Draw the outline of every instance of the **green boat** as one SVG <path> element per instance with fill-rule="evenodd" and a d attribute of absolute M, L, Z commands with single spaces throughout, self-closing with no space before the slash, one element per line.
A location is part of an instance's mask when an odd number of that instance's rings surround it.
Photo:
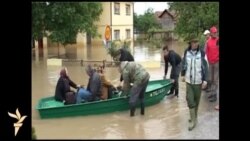
<path fill-rule="evenodd" d="M 128 110 L 129 108 L 128 97 L 126 96 L 115 96 L 110 99 L 98 101 L 88 102 L 83 103 L 79 104 L 65 105 L 61 102 L 56 101 L 55 102 L 54 97 L 50 97 L 42 98 L 39 102 L 36 108 L 38 110 L 41 119 L 50 118 L 68 117 L 71 116 L 91 115 L 108 113 L 117 111 L 121 111 Z M 150 106 L 158 103 L 165 97 L 167 93 L 170 89 L 172 85 L 171 81 L 167 79 L 168 80 L 156 80 L 150 81 L 147 87 L 145 95 L 145 106 Z M 140 106 L 138 102 L 137 107 Z"/>

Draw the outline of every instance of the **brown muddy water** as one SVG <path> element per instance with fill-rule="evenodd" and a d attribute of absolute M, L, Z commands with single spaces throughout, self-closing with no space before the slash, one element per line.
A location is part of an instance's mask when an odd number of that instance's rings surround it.
<path fill-rule="evenodd" d="M 198 115 L 198 124 L 192 132 L 188 131 L 188 124 L 189 112 L 187 107 L 185 89 L 185 83 L 180 82 L 180 93 L 178 98 L 170 96 L 165 98 L 158 104 L 146 108 L 144 117 L 139 114 L 139 109 L 136 110 L 136 116 L 132 118 L 129 115 L 129 111 L 109 113 L 109 114 L 62 118 L 54 119 L 40 119 L 39 115 L 35 108 L 39 99 L 49 96 L 53 96 L 57 80 L 59 77 L 60 66 L 47 66 L 47 59 L 53 57 L 57 57 L 58 53 L 58 48 L 53 46 L 49 47 L 45 46 L 43 50 L 33 49 L 32 54 L 32 125 L 36 128 L 37 139 L 219 139 L 219 112 L 213 109 L 216 104 L 208 102 L 204 91 L 202 95 Z M 144 45 L 133 44 L 135 45 L 131 49 L 136 61 L 146 65 L 146 69 L 150 72 L 151 80 L 156 79 L 162 79 L 164 68 L 162 63 L 161 49 L 152 49 Z M 70 59 L 97 60 L 112 60 L 105 49 L 102 45 L 96 46 L 73 45 L 65 47 L 67 48 L 61 47 L 59 51 L 61 56 Z M 79 84 L 87 84 L 88 77 L 79 62 L 69 62 L 64 64 L 68 69 L 71 79 Z M 119 81 L 119 74 L 116 68 L 106 68 L 106 75 L 113 83 L 117 84 Z M 175 51 L 182 55 L 187 44 L 174 41 L 169 44 Z M 63 55 L 66 51 L 67 55 Z M 170 69 L 168 75 L 169 77 Z"/>

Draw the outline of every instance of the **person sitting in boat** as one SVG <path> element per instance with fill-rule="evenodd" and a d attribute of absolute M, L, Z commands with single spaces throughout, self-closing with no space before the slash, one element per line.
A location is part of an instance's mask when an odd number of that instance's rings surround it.
<path fill-rule="evenodd" d="M 136 105 L 138 98 L 139 98 L 141 106 L 141 115 L 144 115 L 144 96 L 149 80 L 150 76 L 149 74 L 142 65 L 139 64 L 134 62 L 122 61 L 124 62 L 121 62 L 118 68 L 119 72 L 122 74 L 124 81 L 122 89 L 123 93 L 123 95 L 128 95 L 130 91 L 130 97 L 129 101 L 130 109 L 130 116 L 134 116 Z M 131 87 L 130 83 L 133 83 L 132 89 Z"/>
<path fill-rule="evenodd" d="M 99 73 L 101 81 L 101 94 L 100 99 L 104 100 L 107 99 L 112 98 L 112 91 L 115 90 L 115 86 L 109 81 L 107 80 L 105 75 L 104 74 L 104 67 L 102 66 L 98 66 L 97 71 Z"/>
<path fill-rule="evenodd" d="M 90 102 L 91 101 L 100 100 L 101 92 L 101 79 L 99 73 L 94 70 L 91 65 L 87 65 L 86 70 L 85 68 L 87 75 L 88 73 L 89 78 L 90 77 L 88 82 L 87 89 L 91 94 Z"/>
<path fill-rule="evenodd" d="M 92 97 L 92 94 L 90 93 L 91 92 L 86 89 L 82 87 L 83 88 L 80 88 L 77 94 L 76 98 L 76 102 L 77 104 L 86 102 L 91 101 Z"/>
<path fill-rule="evenodd" d="M 55 93 L 55 99 L 56 101 L 60 101 L 64 103 L 65 104 L 71 104 L 75 103 L 75 91 L 71 90 L 70 87 L 70 86 L 76 89 L 80 87 L 80 85 L 78 85 L 71 80 L 68 75 L 68 72 L 66 67 L 65 67 L 63 68 L 62 68 L 60 72 L 60 76 L 57 83 Z"/>

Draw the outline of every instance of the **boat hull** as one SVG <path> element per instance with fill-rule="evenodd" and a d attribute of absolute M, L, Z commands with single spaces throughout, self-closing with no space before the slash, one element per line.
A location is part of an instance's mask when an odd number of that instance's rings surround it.
<path fill-rule="evenodd" d="M 60 102 L 54 100 L 54 97 L 52 97 L 42 98 L 39 102 L 36 108 L 38 111 L 40 115 L 41 119 L 50 118 L 68 117 L 70 116 L 93 115 L 100 114 L 109 113 L 117 111 L 121 111 L 128 110 L 129 108 L 129 97 L 123 96 L 122 97 L 118 97 L 106 100 L 82 103 L 80 104 L 64 105 Z M 168 80 L 153 80 L 155 81 L 150 81 L 147 87 L 144 97 L 145 106 L 150 106 L 158 103 L 165 97 L 167 93 L 170 89 L 172 85 L 172 83 Z M 139 106 L 139 102 L 138 101 L 137 106 L 138 107 Z"/>

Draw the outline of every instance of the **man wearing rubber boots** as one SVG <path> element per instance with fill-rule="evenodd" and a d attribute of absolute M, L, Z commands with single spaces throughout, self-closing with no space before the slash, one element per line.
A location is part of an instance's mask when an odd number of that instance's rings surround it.
<path fill-rule="evenodd" d="M 186 81 L 186 98 L 189 109 L 191 119 L 189 121 L 189 125 L 188 130 L 190 131 L 196 126 L 198 113 L 198 108 L 201 94 L 202 88 L 205 88 L 207 84 L 207 76 L 208 70 L 207 63 L 205 59 L 205 55 L 204 51 L 200 49 L 198 42 L 198 40 L 193 37 L 192 37 L 190 41 L 190 46 L 185 50 L 183 59 L 182 64 L 182 73 L 181 71 L 182 81 Z"/>
<path fill-rule="evenodd" d="M 181 60 L 182 62 L 181 56 L 174 51 L 169 49 L 167 45 L 166 44 L 163 48 L 164 59 L 165 63 L 165 70 L 164 77 L 162 78 L 166 79 L 166 77 L 168 70 L 168 63 L 170 63 L 172 67 L 170 77 L 172 79 L 173 85 L 171 88 L 169 93 L 167 94 L 170 95 L 174 93 L 175 93 L 175 96 L 178 97 L 179 91 L 179 84 L 178 79 L 179 81 L 179 76 L 181 69 Z"/>
<path fill-rule="evenodd" d="M 123 86 L 122 89 L 122 95 L 128 95 L 130 96 L 129 100 L 130 110 L 130 115 L 131 117 L 134 116 L 136 108 L 136 104 L 138 99 L 139 98 L 141 110 L 141 115 L 144 115 L 144 96 L 149 80 L 150 76 L 148 72 L 139 64 L 134 62 L 122 61 L 119 66 L 119 72 L 121 73 L 124 80 Z M 131 83 L 133 83 L 133 86 L 131 86 Z"/>

